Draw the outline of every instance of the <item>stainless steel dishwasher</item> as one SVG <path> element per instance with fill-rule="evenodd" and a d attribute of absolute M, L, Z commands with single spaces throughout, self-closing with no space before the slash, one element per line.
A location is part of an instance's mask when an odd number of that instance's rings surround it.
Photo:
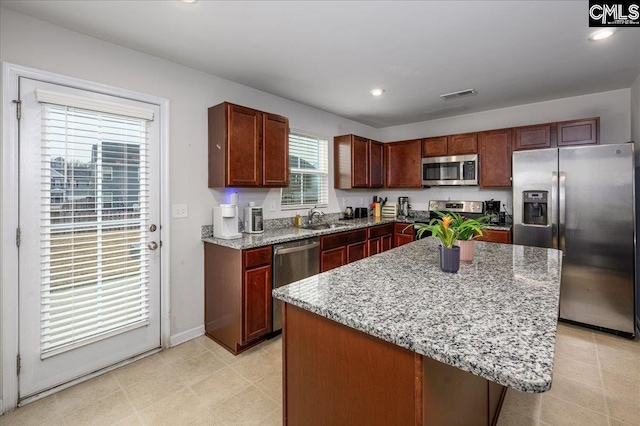
<path fill-rule="evenodd" d="M 278 244 L 274 246 L 273 255 L 273 288 L 277 288 L 308 277 L 315 275 L 319 273 L 319 262 L 320 244 L 318 238 L 311 238 L 284 244 Z M 282 329 L 282 316 L 283 302 L 273 298 L 273 331 L 275 332 Z"/>

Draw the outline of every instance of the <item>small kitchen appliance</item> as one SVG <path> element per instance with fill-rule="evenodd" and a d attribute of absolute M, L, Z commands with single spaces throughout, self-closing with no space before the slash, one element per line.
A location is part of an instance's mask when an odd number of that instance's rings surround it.
<path fill-rule="evenodd" d="M 215 238 L 230 239 L 241 238 L 242 236 L 238 229 L 238 207 L 234 204 L 220 204 L 220 207 L 213 207 L 213 230 Z"/>
<path fill-rule="evenodd" d="M 410 215 L 409 208 L 410 210 L 409 197 L 398 197 L 398 216 L 404 218 L 409 217 Z"/>
<path fill-rule="evenodd" d="M 484 215 L 490 215 L 489 223 L 496 224 L 500 223 L 500 201 L 490 200 L 484 202 Z"/>
<path fill-rule="evenodd" d="M 244 233 L 261 233 L 264 231 L 263 226 L 263 210 L 262 206 L 255 206 L 255 202 L 250 202 L 249 206 L 245 207 L 244 216 Z"/>
<path fill-rule="evenodd" d="M 348 208 L 347 206 L 343 215 L 345 220 L 346 219 L 353 219 L 354 217 L 354 212 L 352 207 L 348 206 Z"/>
<path fill-rule="evenodd" d="M 368 208 L 364 207 L 357 207 L 355 210 L 355 218 L 367 218 L 368 216 Z"/>

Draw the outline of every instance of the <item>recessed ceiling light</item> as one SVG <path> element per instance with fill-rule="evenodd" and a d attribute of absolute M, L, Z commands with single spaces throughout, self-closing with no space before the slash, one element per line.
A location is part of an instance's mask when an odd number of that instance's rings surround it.
<path fill-rule="evenodd" d="M 181 2 L 186 3 L 194 3 L 198 1 L 196 0 L 180 0 Z"/>
<path fill-rule="evenodd" d="M 589 39 L 593 41 L 605 39 L 611 36 L 616 32 L 615 29 L 611 28 L 604 28 L 606 29 L 601 29 L 596 31 L 591 34 L 590 33 Z"/>
<path fill-rule="evenodd" d="M 383 94 L 386 91 L 382 89 L 374 89 L 370 91 L 371 95 L 375 96 L 379 96 Z"/>

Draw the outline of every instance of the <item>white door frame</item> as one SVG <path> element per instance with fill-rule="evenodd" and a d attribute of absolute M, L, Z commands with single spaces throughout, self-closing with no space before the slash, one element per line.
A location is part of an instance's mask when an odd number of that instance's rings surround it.
<path fill-rule="evenodd" d="M 158 105 L 160 109 L 160 200 L 161 280 L 160 284 L 161 346 L 166 349 L 170 344 L 170 308 L 169 304 L 170 286 L 170 213 L 169 190 L 169 99 L 158 97 L 40 70 L 3 62 L 2 67 L 3 80 L 2 85 L 2 147 L 0 189 L 2 196 L 0 202 L 0 263 L 1 337 L 0 344 L 2 364 L 2 399 L 0 399 L 0 413 L 16 408 L 18 403 L 17 355 L 19 350 L 18 307 L 18 250 L 15 243 L 15 235 L 19 220 L 18 202 L 19 184 L 18 122 L 16 118 L 16 106 L 12 102 L 17 95 L 19 77 L 23 77 L 117 96 Z"/>

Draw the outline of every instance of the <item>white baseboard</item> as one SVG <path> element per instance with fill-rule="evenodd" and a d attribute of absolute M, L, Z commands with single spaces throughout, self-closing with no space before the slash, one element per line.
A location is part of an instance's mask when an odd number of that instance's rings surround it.
<path fill-rule="evenodd" d="M 198 337 L 204 334 L 204 325 L 202 325 L 197 327 L 177 334 L 170 336 L 170 347 L 173 347 L 190 340 L 194 338 Z"/>

